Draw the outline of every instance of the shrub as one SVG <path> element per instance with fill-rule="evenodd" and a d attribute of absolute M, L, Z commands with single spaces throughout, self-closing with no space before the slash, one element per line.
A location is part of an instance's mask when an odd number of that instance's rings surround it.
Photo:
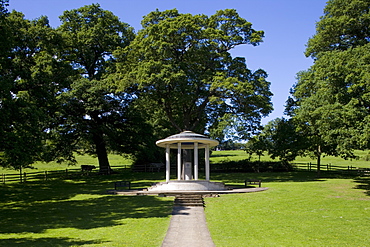
<path fill-rule="evenodd" d="M 214 172 L 282 172 L 291 171 L 293 170 L 293 166 L 288 162 L 284 161 L 251 161 L 245 160 L 233 161 L 228 160 L 224 161 L 219 162 L 221 163 L 216 163 L 211 165 L 211 170 Z"/>

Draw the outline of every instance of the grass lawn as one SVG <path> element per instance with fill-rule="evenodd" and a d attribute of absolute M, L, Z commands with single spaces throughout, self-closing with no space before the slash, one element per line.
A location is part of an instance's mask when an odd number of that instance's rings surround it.
<path fill-rule="evenodd" d="M 33 166 L 34 168 L 23 169 L 23 172 L 29 172 L 48 171 L 55 170 L 76 169 L 80 169 L 80 165 L 93 165 L 98 167 L 98 162 L 97 158 L 87 155 L 76 155 L 77 164 L 75 165 L 69 166 L 65 163 L 49 162 L 51 163 L 40 162 L 36 162 Z M 131 167 L 133 161 L 128 157 L 124 157 L 120 155 L 114 154 L 109 154 L 109 160 L 110 164 L 113 168 L 116 167 Z M 16 174 L 18 171 L 8 169 L 4 169 L 0 167 L 0 174 L 4 173 L 5 174 Z"/>
<path fill-rule="evenodd" d="M 206 211 L 207 223 L 216 246 L 369 246 L 370 238 L 370 177 L 358 177 L 345 173 L 334 173 L 323 170 L 321 178 L 316 179 L 316 172 L 301 171 L 278 173 L 231 173 L 223 174 L 211 173 L 211 181 L 223 181 L 228 185 L 241 186 L 246 178 L 262 178 L 262 185 L 270 189 L 266 191 L 255 193 L 222 195 L 217 198 L 206 198 Z M 108 176 L 95 175 L 83 176 L 77 173 L 70 177 L 62 177 L 49 180 L 34 180 L 24 183 L 13 182 L 0 185 L 0 246 L 131 246 L 140 247 L 160 246 L 165 236 L 169 224 L 173 201 L 172 197 L 167 198 L 151 196 L 118 196 L 105 194 L 106 190 L 113 188 L 113 181 L 130 180 L 133 188 L 142 188 L 150 186 L 154 182 L 163 181 L 165 173 L 135 173 L 121 170 L 121 173 Z M 244 151 L 221 151 L 213 153 L 212 159 L 225 159 L 234 160 L 247 158 Z M 78 157 L 80 164 L 96 164 L 96 160 L 85 157 Z M 358 159 L 356 166 L 369 167 L 369 161 Z M 56 167 L 43 164 L 36 164 L 39 169 L 51 170 Z M 117 155 L 116 164 L 131 163 Z M 341 166 L 345 167 L 355 161 L 344 161 Z M 337 164 L 335 159 L 326 156 L 327 161 Z"/>
<path fill-rule="evenodd" d="M 59 179 L 50 181 L 29 182 L 25 184 L 13 183 L 0 186 L 0 217 L 1 221 L 0 230 L 0 246 L 160 246 L 165 236 L 169 223 L 174 198 L 166 198 L 151 196 L 119 196 L 109 195 L 104 192 L 108 189 L 112 189 L 114 181 L 131 178 L 133 182 L 133 187 L 147 186 L 161 178 L 158 174 L 117 174 L 110 176 L 96 176 L 75 178 L 71 180 L 63 180 Z"/>
<path fill-rule="evenodd" d="M 370 178 L 339 178 L 331 177 L 316 179 L 314 172 L 293 172 L 288 173 L 240 174 L 228 174 L 225 179 L 230 183 L 236 181 L 235 185 L 241 182 L 246 177 L 260 178 L 264 181 L 262 185 L 270 190 L 256 193 L 223 195 L 217 198 L 206 198 L 206 216 L 209 229 L 216 246 L 358 246 L 369 246 L 370 240 L 369 232 L 370 228 Z M 218 179 L 222 179 L 222 175 L 218 174 Z"/>
<path fill-rule="evenodd" d="M 330 164 L 334 167 L 343 168 L 347 168 L 348 166 L 366 168 L 370 168 L 370 159 L 369 161 L 370 156 L 369 151 L 364 151 L 356 150 L 355 153 L 359 158 L 357 159 L 346 160 L 339 157 L 329 156 L 323 156 L 321 160 L 322 169 L 326 169 L 326 165 Z M 250 157 L 244 150 L 226 150 L 224 151 L 213 151 L 210 159 L 211 163 L 216 163 L 230 161 L 235 161 L 247 159 Z M 310 157 L 298 157 L 291 163 L 310 163 L 315 164 L 318 162 Z M 260 157 L 261 161 L 271 161 L 272 159 L 266 154 Z M 259 157 L 253 154 L 251 161 L 258 161 Z M 279 161 L 276 159 L 272 161 Z"/>

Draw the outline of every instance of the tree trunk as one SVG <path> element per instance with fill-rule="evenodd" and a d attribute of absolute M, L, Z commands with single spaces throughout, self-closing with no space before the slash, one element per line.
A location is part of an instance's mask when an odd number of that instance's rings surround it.
<path fill-rule="evenodd" d="M 98 158 L 99 166 L 99 173 L 102 174 L 109 174 L 113 171 L 112 170 L 109 163 L 108 156 L 104 139 L 102 133 L 98 132 L 100 133 L 93 133 L 93 140 L 96 147 L 96 153 Z"/>

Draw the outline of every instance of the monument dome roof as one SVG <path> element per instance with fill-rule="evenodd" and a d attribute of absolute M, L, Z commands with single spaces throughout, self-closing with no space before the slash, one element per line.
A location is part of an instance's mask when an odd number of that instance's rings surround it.
<path fill-rule="evenodd" d="M 184 149 L 193 149 L 194 147 L 194 143 L 198 143 L 198 148 L 205 148 L 207 144 L 211 147 L 216 146 L 220 143 L 216 140 L 211 139 L 204 135 L 199 134 L 191 131 L 183 131 L 183 132 L 173 135 L 170 136 L 164 139 L 158 140 L 156 143 L 157 146 L 166 148 L 166 145 L 170 145 L 171 150 L 172 149 L 177 149 L 178 145 L 176 144 L 181 143 L 181 148 Z"/>

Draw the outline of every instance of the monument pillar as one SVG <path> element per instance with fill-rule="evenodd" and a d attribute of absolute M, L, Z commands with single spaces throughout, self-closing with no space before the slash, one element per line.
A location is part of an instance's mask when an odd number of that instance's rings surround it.
<path fill-rule="evenodd" d="M 206 180 L 209 181 L 210 179 L 210 169 L 209 154 L 209 144 L 206 144 L 205 151 L 205 164 Z"/>
<path fill-rule="evenodd" d="M 180 180 L 181 180 L 182 163 L 181 154 L 181 142 L 180 142 L 178 143 L 177 144 L 177 150 L 178 148 L 177 153 L 177 179 Z"/>
<path fill-rule="evenodd" d="M 166 182 L 169 182 L 170 180 L 170 147 L 168 143 L 166 146 Z"/>
<path fill-rule="evenodd" d="M 198 180 L 198 169 L 199 171 L 198 162 L 198 143 L 194 143 L 194 180 Z"/>

